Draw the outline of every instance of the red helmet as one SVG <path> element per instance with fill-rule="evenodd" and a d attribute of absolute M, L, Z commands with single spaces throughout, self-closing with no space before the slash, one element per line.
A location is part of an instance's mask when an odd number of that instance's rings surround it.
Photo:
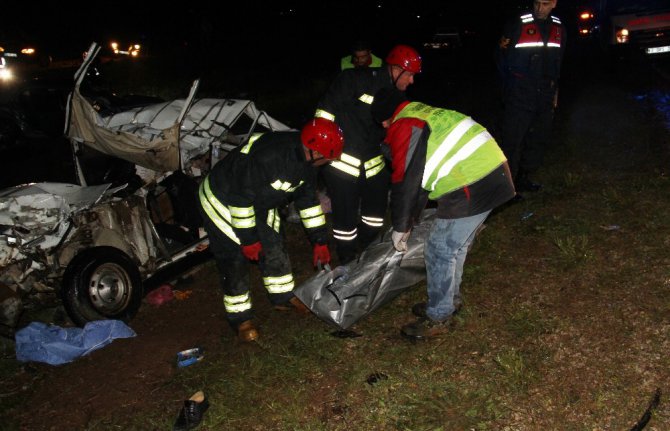
<path fill-rule="evenodd" d="M 344 138 L 343 133 L 339 126 L 334 122 L 323 118 L 314 118 L 302 128 L 301 135 L 302 143 L 309 149 L 317 151 L 328 159 L 335 159 L 339 158 L 343 150 Z"/>
<path fill-rule="evenodd" d="M 386 63 L 392 65 L 396 65 L 400 67 L 405 71 L 417 74 L 421 72 L 422 59 L 418 52 L 413 48 L 407 45 L 397 45 L 391 49 L 386 58 Z"/>

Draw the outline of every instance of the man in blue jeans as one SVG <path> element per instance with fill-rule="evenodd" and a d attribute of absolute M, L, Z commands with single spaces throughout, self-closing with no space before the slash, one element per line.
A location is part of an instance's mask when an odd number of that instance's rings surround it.
<path fill-rule="evenodd" d="M 424 249 L 427 273 L 428 304 L 416 304 L 411 311 L 420 318 L 416 322 L 403 326 L 402 334 L 413 339 L 423 339 L 444 334 L 453 315 L 461 306 L 460 285 L 466 255 L 478 229 L 493 209 L 511 199 L 515 194 L 513 182 L 505 156 L 487 130 L 467 116 L 458 112 L 433 107 L 417 102 L 408 102 L 399 91 L 382 89 L 375 96 L 371 108 L 372 115 L 386 130 L 385 144 L 389 145 L 392 159 L 391 200 L 393 230 L 392 237 L 394 247 L 400 252 L 407 251 L 407 243 L 412 227 L 429 199 L 437 201 L 437 218 L 431 228 Z"/>

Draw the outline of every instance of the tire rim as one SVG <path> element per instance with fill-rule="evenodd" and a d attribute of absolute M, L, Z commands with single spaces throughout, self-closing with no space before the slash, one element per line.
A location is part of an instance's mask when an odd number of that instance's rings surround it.
<path fill-rule="evenodd" d="M 89 296 L 94 307 L 101 313 L 105 315 L 112 315 L 123 311 L 127 306 L 131 297 L 132 284 L 126 271 L 119 265 L 112 263 L 105 263 L 96 268 L 90 277 L 89 288 Z"/>

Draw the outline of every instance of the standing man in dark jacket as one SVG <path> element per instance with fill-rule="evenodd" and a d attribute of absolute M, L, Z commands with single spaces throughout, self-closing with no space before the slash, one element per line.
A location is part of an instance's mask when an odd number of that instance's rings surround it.
<path fill-rule="evenodd" d="M 383 225 L 387 204 L 389 174 L 380 147 L 383 136 L 383 129 L 371 119 L 370 108 L 375 93 L 382 88 L 395 88 L 403 92 L 413 83 L 415 74 L 420 73 L 422 60 L 417 51 L 407 45 L 397 45 L 388 54 L 385 65 L 379 68 L 357 68 L 342 71 L 334 81 L 318 105 L 315 117 L 328 119 L 337 123 L 344 132 L 345 145 L 341 159 L 323 168 L 323 175 L 332 205 L 333 225 L 333 236 L 336 241 L 340 265 L 355 259 L 358 249 L 366 248 L 379 232 Z"/>
<path fill-rule="evenodd" d="M 393 230 L 392 237 L 394 247 L 399 251 L 407 251 L 407 241 L 414 223 L 418 218 L 428 199 L 437 201 L 437 218 L 432 225 L 423 251 L 426 263 L 428 304 L 416 304 L 411 311 L 421 319 L 402 328 L 403 335 L 415 339 L 434 337 L 446 333 L 451 316 L 461 307 L 460 285 L 466 255 L 478 229 L 493 209 L 512 198 L 515 192 L 508 165 L 503 153 L 487 130 L 467 116 L 458 112 L 432 107 L 422 103 L 405 101 L 404 96 L 396 91 L 382 89 L 375 97 L 372 107 L 372 114 L 387 130 L 385 142 L 390 147 L 392 159 L 391 200 Z"/>
<path fill-rule="evenodd" d="M 549 15 L 556 5 L 556 0 L 534 0 L 532 13 L 523 14 L 507 24 L 498 46 L 497 59 L 503 86 L 504 118 L 501 146 L 509 161 L 510 169 L 514 178 L 517 191 L 537 191 L 542 187 L 529 178 L 541 165 L 546 144 L 549 139 L 554 112 L 558 102 L 558 84 L 563 56 L 566 44 L 566 33 L 565 28 L 557 17 Z"/>
<path fill-rule="evenodd" d="M 264 286 L 274 307 L 279 310 L 293 310 L 306 315 L 310 310 L 293 294 L 294 282 L 289 259 L 285 249 L 277 208 L 293 199 L 313 248 L 313 265 L 329 263 L 330 255 L 327 245 L 327 231 L 326 222 L 315 188 L 316 167 L 338 158 L 342 152 L 343 134 L 335 123 L 322 119 L 314 119 L 300 131 L 274 132 L 251 136 L 247 144 L 239 147 L 218 162 L 200 187 L 199 196 L 204 217 L 204 226 L 209 236 L 211 250 L 215 258 L 224 294 L 224 304 L 227 319 L 242 341 L 254 341 L 260 335 L 252 321 L 253 313 L 250 293 L 249 266 L 247 260 L 259 263 Z"/>

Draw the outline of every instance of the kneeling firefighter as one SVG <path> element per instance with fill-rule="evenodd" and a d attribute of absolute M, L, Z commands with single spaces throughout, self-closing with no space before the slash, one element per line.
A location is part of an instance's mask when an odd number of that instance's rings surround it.
<path fill-rule="evenodd" d="M 224 294 L 224 303 L 227 319 L 242 341 L 254 341 L 260 336 L 252 321 L 253 313 L 250 291 L 249 261 L 258 262 L 263 279 L 264 286 L 276 310 L 294 310 L 301 314 L 309 314 L 309 309 L 293 294 L 294 282 L 289 259 L 284 244 L 277 208 L 287 203 L 292 197 L 313 248 L 313 264 L 330 262 L 330 254 L 327 244 L 327 225 L 316 192 L 316 168 L 340 157 L 343 146 L 343 135 L 336 123 L 323 119 L 314 119 L 304 126 L 302 131 L 272 132 L 252 136 L 246 145 L 237 148 L 216 164 L 199 188 L 199 199 L 204 216 L 204 226 L 210 240 L 210 249 L 215 258 Z"/>

